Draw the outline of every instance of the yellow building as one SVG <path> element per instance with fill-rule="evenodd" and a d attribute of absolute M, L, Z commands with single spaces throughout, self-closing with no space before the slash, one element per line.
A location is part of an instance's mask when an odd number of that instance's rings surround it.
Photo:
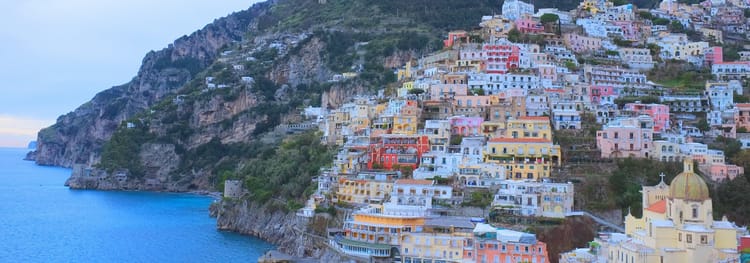
<path fill-rule="evenodd" d="M 474 227 L 469 218 L 455 217 L 439 217 L 435 218 L 427 218 L 422 231 L 402 233 L 401 240 L 401 248 L 402 262 L 462 262 L 464 245 L 472 239 L 472 232 Z"/>
<path fill-rule="evenodd" d="M 492 138 L 487 144 L 484 154 L 484 161 L 505 165 L 506 179 L 523 180 L 531 179 L 536 180 L 549 177 L 553 166 L 560 165 L 560 145 L 554 145 L 550 139 L 536 138 Z"/>
<path fill-rule="evenodd" d="M 597 240 L 602 246 L 601 255 L 613 262 L 643 262 L 650 263 L 673 262 L 736 262 L 739 256 L 737 250 L 738 245 L 737 236 L 747 231 L 725 220 L 714 222 L 712 212 L 712 201 L 709 195 L 709 190 L 704 180 L 693 171 L 693 163 L 691 159 L 684 159 L 684 172 L 676 176 L 668 186 L 663 180 L 657 186 L 643 187 L 643 215 L 640 219 L 628 214 L 625 219 L 625 230 L 626 238 L 610 238 L 606 240 Z"/>
<path fill-rule="evenodd" d="M 382 203 L 387 196 L 392 191 L 393 183 L 388 181 L 364 180 L 343 178 L 339 180 L 336 196 L 339 201 L 358 204 L 375 204 Z"/>
<path fill-rule="evenodd" d="M 530 138 L 551 140 L 552 134 L 549 117 L 541 116 L 526 116 L 513 119 L 508 119 L 506 128 L 505 137 L 512 138 Z"/>
<path fill-rule="evenodd" d="M 392 127 L 392 134 L 399 134 L 412 135 L 417 133 L 419 118 L 420 109 L 419 109 L 416 101 L 408 100 L 404 104 L 400 109 L 398 114 L 395 116 L 393 116 Z"/>

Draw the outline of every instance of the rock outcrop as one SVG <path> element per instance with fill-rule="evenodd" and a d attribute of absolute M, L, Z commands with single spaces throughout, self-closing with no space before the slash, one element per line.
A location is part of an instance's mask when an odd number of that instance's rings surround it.
<path fill-rule="evenodd" d="M 210 215 L 217 218 L 217 229 L 237 232 L 257 237 L 277 245 L 279 250 L 290 255 L 298 257 L 312 257 L 324 262 L 352 262 L 357 260 L 345 256 L 337 252 L 328 246 L 324 232 L 329 221 L 334 219 L 327 215 L 317 215 L 312 218 L 301 217 L 292 212 L 288 212 L 278 209 L 274 209 L 267 205 L 261 206 L 247 201 L 236 199 L 225 199 L 213 204 L 210 209 Z"/>
<path fill-rule="evenodd" d="M 98 157 L 102 146 L 112 135 L 121 122 L 146 109 L 167 96 L 172 94 L 195 76 L 199 72 L 216 60 L 220 48 L 242 39 L 253 22 L 253 18 L 265 11 L 268 3 L 254 5 L 248 10 L 235 13 L 223 18 L 219 19 L 190 35 L 181 37 L 164 49 L 150 52 L 144 57 L 142 65 L 137 74 L 131 81 L 123 85 L 113 87 L 98 94 L 91 100 L 70 113 L 61 116 L 54 125 L 39 132 L 35 158 L 37 164 L 70 167 L 79 163 L 89 163 Z"/>

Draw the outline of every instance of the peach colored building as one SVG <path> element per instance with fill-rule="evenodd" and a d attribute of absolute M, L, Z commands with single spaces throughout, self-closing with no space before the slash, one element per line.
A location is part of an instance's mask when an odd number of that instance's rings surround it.
<path fill-rule="evenodd" d="M 602 158 L 623 158 L 627 157 L 648 158 L 653 144 L 653 119 L 645 114 L 637 117 L 624 118 L 616 119 L 603 126 L 602 131 L 597 131 L 597 147 L 600 149 Z"/>
<path fill-rule="evenodd" d="M 475 262 L 535 262 L 540 263 L 549 261 L 546 244 L 538 240 L 534 234 L 525 233 L 506 229 L 496 228 L 490 225 L 482 223 L 478 223 L 473 232 L 474 236 L 474 240 L 467 240 L 464 246 L 464 261 Z"/>

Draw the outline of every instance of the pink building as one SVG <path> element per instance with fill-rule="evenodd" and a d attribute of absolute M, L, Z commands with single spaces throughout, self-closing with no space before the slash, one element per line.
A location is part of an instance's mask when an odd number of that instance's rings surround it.
<path fill-rule="evenodd" d="M 481 135 L 481 125 L 483 121 L 483 117 L 468 117 L 459 116 L 450 118 L 451 130 L 451 135 L 473 136 L 477 136 Z"/>
<path fill-rule="evenodd" d="M 590 88 L 591 92 L 589 94 L 590 100 L 593 104 L 597 105 L 614 104 L 614 100 L 617 98 L 617 94 L 613 86 L 591 86 Z"/>
<path fill-rule="evenodd" d="M 634 41 L 639 41 L 642 37 L 641 31 L 642 23 L 633 21 L 613 21 L 614 24 L 622 29 L 624 39 Z"/>
<path fill-rule="evenodd" d="M 738 129 L 743 127 L 748 130 L 750 130 L 750 103 L 738 103 L 736 104 L 735 105 L 736 111 L 735 116 L 735 120 L 736 126 Z"/>
<path fill-rule="evenodd" d="M 718 64 L 723 63 L 723 50 L 721 46 L 713 46 L 715 47 L 710 47 L 705 50 L 704 53 L 704 61 L 707 66 L 711 66 L 715 64 Z"/>
<path fill-rule="evenodd" d="M 623 158 L 627 157 L 648 158 L 653 144 L 653 120 L 648 115 L 642 115 L 637 117 L 623 118 L 612 120 L 607 125 L 603 126 L 602 131 L 597 131 L 597 147 L 600 149 L 602 158 Z"/>
<path fill-rule="evenodd" d="M 544 31 L 544 27 L 540 22 L 533 19 L 529 16 L 525 16 L 515 21 L 516 29 L 520 31 L 522 33 L 530 33 L 534 34 L 543 33 Z"/>
<path fill-rule="evenodd" d="M 566 46 L 567 47 L 577 53 L 586 52 L 594 50 L 600 49 L 602 45 L 601 39 L 593 37 L 589 37 L 580 35 L 573 33 L 567 33 L 563 35 L 563 40 Z"/>
<path fill-rule="evenodd" d="M 736 177 L 740 175 L 744 174 L 744 168 L 736 165 L 720 162 L 722 163 L 712 163 L 704 165 L 700 165 L 699 168 L 703 173 L 709 175 L 712 180 L 715 181 L 732 180 Z"/>
<path fill-rule="evenodd" d="M 468 84 L 436 84 L 429 87 L 429 93 L 432 100 L 448 99 L 452 99 L 456 96 L 463 96 L 467 95 L 468 89 Z"/>
<path fill-rule="evenodd" d="M 482 48 L 483 61 L 486 67 L 486 73 L 504 74 L 513 69 L 518 68 L 520 59 L 520 50 L 518 46 L 510 44 L 485 44 Z"/>
<path fill-rule="evenodd" d="M 669 106 L 660 104 L 654 104 L 632 103 L 627 103 L 624 108 L 625 111 L 633 112 L 639 115 L 648 115 L 653 119 L 654 123 L 654 132 L 659 133 L 663 132 L 669 129 L 669 119 L 670 117 Z"/>

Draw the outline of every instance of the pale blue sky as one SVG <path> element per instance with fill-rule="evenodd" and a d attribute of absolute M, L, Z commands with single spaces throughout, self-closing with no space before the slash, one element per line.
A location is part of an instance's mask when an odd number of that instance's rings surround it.
<path fill-rule="evenodd" d="M 249 8 L 256 0 L 90 0 L 0 0 L 0 103 L 0 147 L 23 146 L 35 138 L 37 130 L 52 124 L 58 116 L 69 112 L 90 99 L 98 92 L 113 86 L 125 83 L 136 74 L 145 53 L 163 48 L 180 36 L 189 34 L 218 18 L 233 12 Z"/>

